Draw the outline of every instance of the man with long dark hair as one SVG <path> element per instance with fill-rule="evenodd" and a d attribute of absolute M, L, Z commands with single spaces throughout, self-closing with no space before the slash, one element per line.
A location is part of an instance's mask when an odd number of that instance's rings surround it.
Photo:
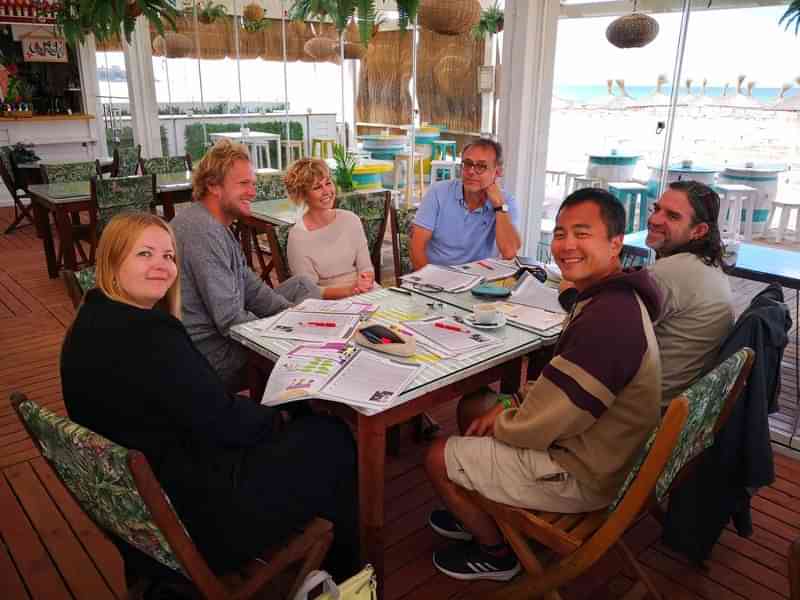
<path fill-rule="evenodd" d="M 654 204 L 649 218 L 646 244 L 656 252 L 657 261 L 648 268 L 665 297 L 662 312 L 654 326 L 661 353 L 662 367 L 662 402 L 667 403 L 690 385 L 713 360 L 723 339 L 734 325 L 734 314 L 732 294 L 727 276 L 722 269 L 723 248 L 718 223 L 720 200 L 716 192 L 707 185 L 693 181 L 678 181 L 670 184 L 664 193 Z"/>

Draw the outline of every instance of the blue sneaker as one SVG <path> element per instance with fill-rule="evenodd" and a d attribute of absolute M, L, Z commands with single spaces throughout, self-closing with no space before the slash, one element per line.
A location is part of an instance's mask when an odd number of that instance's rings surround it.
<path fill-rule="evenodd" d="M 433 553 L 433 565 L 441 572 L 453 578 L 461 580 L 475 580 L 484 579 L 507 582 L 521 571 L 521 566 L 515 554 L 510 550 L 501 557 L 486 551 L 476 542 L 457 544 Z"/>
<path fill-rule="evenodd" d="M 434 531 L 445 538 L 462 541 L 471 541 L 473 537 L 471 533 L 464 529 L 463 525 L 447 510 L 443 509 L 438 509 L 431 512 L 429 519 L 429 524 Z"/>

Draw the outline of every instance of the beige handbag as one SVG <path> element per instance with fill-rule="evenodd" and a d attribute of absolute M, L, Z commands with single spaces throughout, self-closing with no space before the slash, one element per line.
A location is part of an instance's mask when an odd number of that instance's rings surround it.
<path fill-rule="evenodd" d="M 334 582 L 330 574 L 324 571 L 311 571 L 292 600 L 308 600 L 308 594 L 318 586 L 323 585 L 324 592 L 314 600 L 377 600 L 377 582 L 372 565 L 366 565 L 360 572 L 338 585 Z"/>

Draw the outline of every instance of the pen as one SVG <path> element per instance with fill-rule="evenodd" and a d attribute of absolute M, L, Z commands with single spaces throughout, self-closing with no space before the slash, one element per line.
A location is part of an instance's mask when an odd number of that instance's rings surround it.
<path fill-rule="evenodd" d="M 395 287 L 389 287 L 388 290 L 393 292 L 402 294 L 410 296 L 412 296 L 412 292 L 401 288 Z"/>
<path fill-rule="evenodd" d="M 434 325 L 435 327 L 448 330 L 456 331 L 460 332 L 464 332 L 465 330 L 457 326 L 456 326 L 441 322 L 436 322 Z"/>
<path fill-rule="evenodd" d="M 310 321 L 305 323 L 301 323 L 301 325 L 319 327 L 336 327 L 336 323 L 334 322 L 324 322 Z"/>
<path fill-rule="evenodd" d="M 477 261 L 478 264 L 483 267 L 489 270 L 494 270 L 494 268 L 490 265 L 489 264 L 484 262 L 485 261 Z"/>

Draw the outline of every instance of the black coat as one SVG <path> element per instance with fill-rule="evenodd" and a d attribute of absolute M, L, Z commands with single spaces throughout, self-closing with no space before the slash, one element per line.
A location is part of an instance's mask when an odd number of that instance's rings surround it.
<path fill-rule="evenodd" d="M 322 458 L 314 443 L 303 442 L 302 427 L 293 435 L 273 436 L 273 409 L 228 394 L 216 372 L 192 343 L 180 321 L 158 309 L 146 310 L 110 300 L 98 290 L 89 291 L 64 344 L 61 361 L 64 400 L 71 419 L 123 446 L 143 452 L 203 556 L 216 571 L 229 570 L 261 552 L 268 545 L 285 537 L 314 515 L 322 514 L 309 494 L 335 495 L 334 487 L 340 484 L 308 472 L 315 464 L 334 473 L 349 487 L 345 496 L 352 502 L 355 470 L 353 444 L 347 428 L 315 418 L 304 419 L 307 434 L 327 446 Z M 293 489 L 292 472 L 313 481 L 320 489 Z M 315 452 L 305 464 L 300 454 L 305 446 Z"/>
<path fill-rule="evenodd" d="M 698 563 L 707 559 L 727 522 L 732 519 L 740 535 L 749 536 L 752 532 L 749 489 L 770 485 L 775 477 L 768 418 L 768 413 L 776 411 L 780 383 L 780 367 L 792 322 L 779 285 L 772 284 L 756 296 L 749 307 L 739 318 L 733 330 L 723 342 L 718 358 L 719 363 L 745 346 L 755 350 L 754 364 L 746 386 L 736 402 L 727 422 L 718 433 L 714 443 L 701 457 L 696 472 L 671 493 L 663 543 Z"/>

